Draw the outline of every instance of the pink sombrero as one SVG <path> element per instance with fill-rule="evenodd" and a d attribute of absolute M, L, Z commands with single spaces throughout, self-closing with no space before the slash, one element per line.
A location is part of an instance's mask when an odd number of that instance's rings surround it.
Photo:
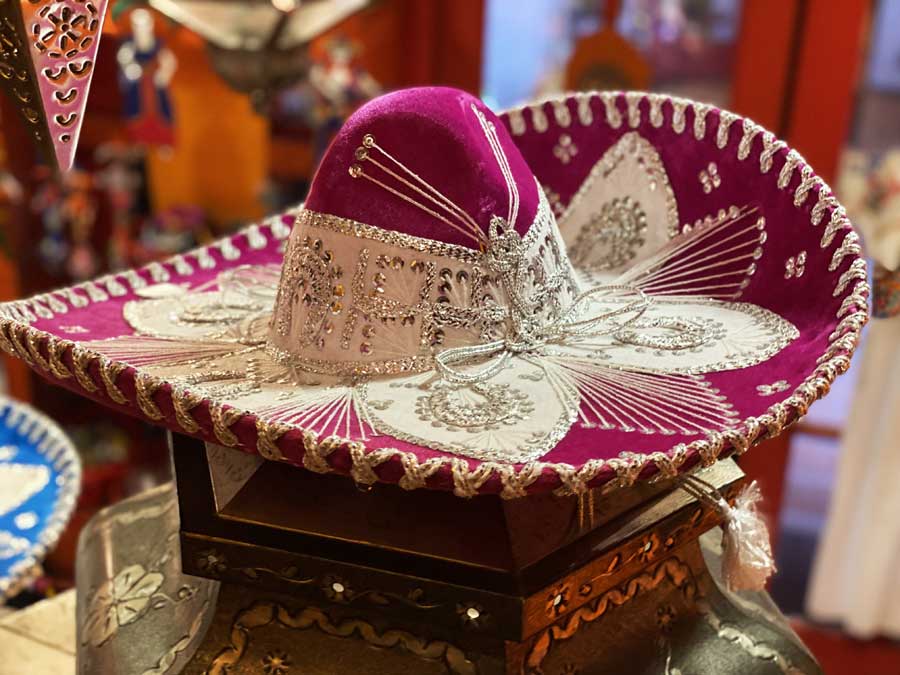
<path fill-rule="evenodd" d="M 193 253 L 0 307 L 1 346 L 55 382 L 168 429 L 317 471 L 347 474 L 359 483 L 390 482 L 404 487 L 452 490 L 461 497 L 493 492 L 508 497 L 551 491 L 582 492 L 589 486 L 623 487 L 657 475 L 669 476 L 749 447 L 797 420 L 846 368 L 867 316 L 866 268 L 856 236 L 834 196 L 797 153 L 749 120 L 691 101 L 643 93 L 579 93 L 495 115 L 474 97 L 452 89 L 428 88 L 391 93 L 366 105 L 348 121 L 323 159 L 305 205 Z"/>

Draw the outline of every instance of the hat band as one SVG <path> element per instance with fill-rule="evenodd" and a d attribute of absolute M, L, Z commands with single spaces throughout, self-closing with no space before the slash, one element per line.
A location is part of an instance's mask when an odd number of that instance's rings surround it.
<path fill-rule="evenodd" d="M 279 361 L 314 373 L 339 376 L 385 375 L 427 371 L 435 367 L 434 355 L 450 348 L 483 344 L 508 336 L 511 297 L 484 252 L 391 231 L 339 217 L 304 209 L 299 215 L 287 246 L 267 349 Z M 548 326 L 558 319 L 577 297 L 580 289 L 546 199 L 541 190 L 539 207 L 526 235 L 521 239 L 523 260 L 528 262 L 520 292 L 539 300 L 535 321 Z"/>

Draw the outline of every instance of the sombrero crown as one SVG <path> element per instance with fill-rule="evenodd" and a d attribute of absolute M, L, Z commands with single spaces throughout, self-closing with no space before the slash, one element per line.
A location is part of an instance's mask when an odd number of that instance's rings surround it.
<path fill-rule="evenodd" d="M 269 343 L 271 353 L 284 363 L 319 374 L 348 376 L 397 374 L 432 369 L 434 355 L 449 347 L 489 342 L 519 328 L 512 321 L 546 323 L 555 319 L 570 305 L 578 286 L 547 203 L 535 179 L 499 119 L 476 98 L 453 89 L 433 88 L 396 92 L 367 105 L 350 118 L 323 159 L 287 247 Z"/>
<path fill-rule="evenodd" d="M 3 306 L 0 343 L 54 380 L 173 429 L 318 471 L 348 473 L 359 482 L 394 481 L 406 488 L 452 489 L 461 496 L 498 491 L 508 497 L 549 490 L 580 491 L 599 484 L 630 485 L 639 477 L 675 473 L 753 444 L 798 418 L 846 366 L 866 317 L 867 278 L 857 239 L 834 197 L 797 154 L 753 123 L 700 104 L 651 94 L 583 94 L 532 105 L 498 117 L 462 92 L 429 88 L 391 94 L 362 108 L 342 130 L 321 165 L 304 208 L 170 261 Z"/>

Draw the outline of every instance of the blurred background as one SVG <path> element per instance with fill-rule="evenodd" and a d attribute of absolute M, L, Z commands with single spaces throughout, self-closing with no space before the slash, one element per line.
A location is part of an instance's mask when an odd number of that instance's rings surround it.
<path fill-rule="evenodd" d="M 221 236 L 241 225 L 302 201 L 319 157 L 344 119 L 361 103 L 384 91 L 417 84 L 449 84 L 477 93 L 496 110 L 560 91 L 579 89 L 650 89 L 711 102 L 757 121 L 796 148 L 834 188 L 863 235 L 873 264 L 876 314 L 854 366 L 802 423 L 740 460 L 745 470 L 763 484 L 780 569 L 772 594 L 829 673 L 900 673 L 900 512 L 900 496 L 893 482 L 900 470 L 900 294 L 900 0 L 303 0 L 112 0 L 105 20 L 73 171 L 59 177 L 43 163 L 10 99 L 2 98 L 0 117 L 0 300 L 18 298 L 162 258 Z M 25 603 L 72 585 L 74 543 L 80 526 L 100 507 L 168 479 L 168 460 L 162 433 L 50 386 L 10 359 L 2 363 L 2 390 L 49 413 L 75 438 L 84 464 L 84 485 L 75 517 L 39 581 L 15 602 Z"/>

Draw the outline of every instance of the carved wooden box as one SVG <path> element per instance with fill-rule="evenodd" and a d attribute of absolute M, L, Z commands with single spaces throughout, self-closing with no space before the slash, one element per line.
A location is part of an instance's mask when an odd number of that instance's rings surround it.
<path fill-rule="evenodd" d="M 268 662 L 269 671 L 283 675 L 293 672 L 281 656 L 303 673 L 557 673 L 564 674 L 654 672 L 818 672 L 813 661 L 770 606 L 767 620 L 751 617 L 716 582 L 701 551 L 700 535 L 719 524 L 718 514 L 663 482 L 606 496 L 566 497 L 543 496 L 507 501 L 491 496 L 463 499 L 441 492 L 407 491 L 386 484 L 361 490 L 345 477 L 317 475 L 176 436 L 173 453 L 181 518 L 180 534 L 183 572 L 222 581 L 213 625 L 186 672 L 256 672 Z M 730 459 L 704 471 L 704 477 L 726 494 L 742 482 L 741 470 Z M 754 608 L 767 603 L 765 596 L 741 601 Z"/>

